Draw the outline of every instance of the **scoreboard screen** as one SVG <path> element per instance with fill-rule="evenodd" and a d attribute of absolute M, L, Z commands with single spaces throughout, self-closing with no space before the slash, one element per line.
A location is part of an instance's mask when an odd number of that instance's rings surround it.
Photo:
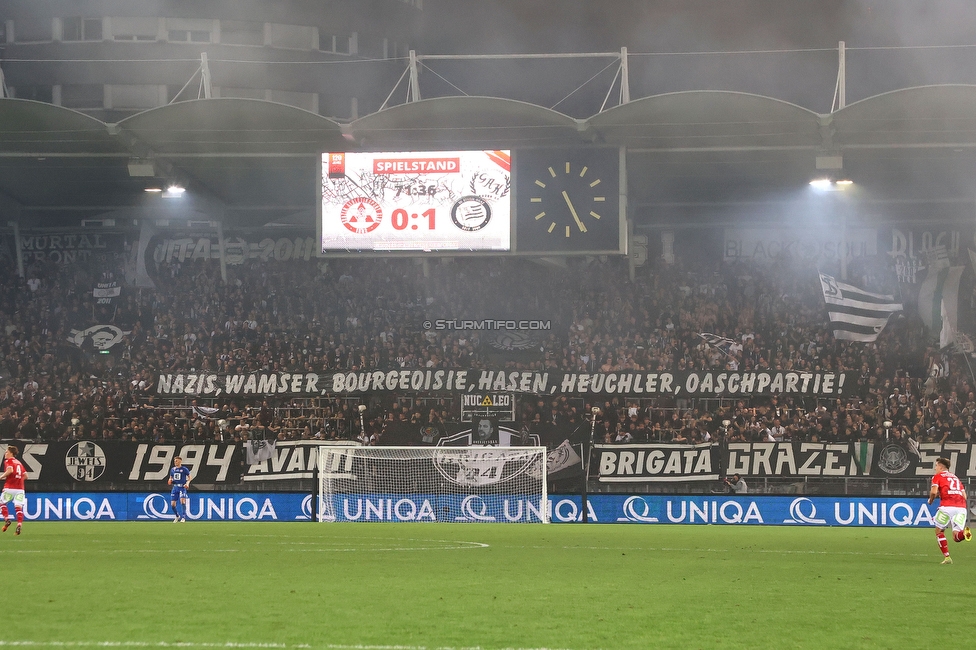
<path fill-rule="evenodd" d="M 506 150 L 487 151 L 391 152 L 373 153 L 351 152 L 322 154 L 321 184 L 320 253 L 369 251 L 511 251 L 511 154 Z"/>

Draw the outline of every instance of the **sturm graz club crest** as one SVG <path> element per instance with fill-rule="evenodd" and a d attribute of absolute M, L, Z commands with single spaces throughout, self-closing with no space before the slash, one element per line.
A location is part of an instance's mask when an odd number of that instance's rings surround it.
<path fill-rule="evenodd" d="M 488 342 L 491 347 L 497 350 L 505 352 L 528 351 L 540 347 L 539 337 L 535 334 L 526 332 L 507 330 L 500 330 L 494 337 L 490 338 Z"/>
<path fill-rule="evenodd" d="M 95 481 L 101 477 L 105 470 L 106 464 L 105 452 L 96 443 L 88 441 L 75 443 L 67 452 L 65 458 L 65 467 L 73 479 L 77 481 L 90 482 Z"/>
<path fill-rule="evenodd" d="M 519 451 L 516 447 L 507 452 L 504 448 L 495 447 L 484 451 L 472 450 L 457 450 L 439 449 L 435 451 L 433 459 L 434 466 L 442 477 L 452 483 L 467 488 L 474 488 L 508 482 L 525 473 L 533 478 L 540 479 L 542 459 Z"/>
<path fill-rule="evenodd" d="M 505 359 L 524 359 L 541 357 L 544 349 L 543 334 L 536 331 L 512 330 L 498 330 L 482 333 L 482 340 L 485 351 L 494 358 Z"/>
<path fill-rule="evenodd" d="M 492 214 L 491 208 L 487 201 L 478 196 L 465 196 L 456 201 L 451 210 L 451 217 L 454 225 L 462 231 L 471 232 L 481 230 L 490 222 Z"/>
<path fill-rule="evenodd" d="M 893 444 L 889 444 L 882 449 L 878 458 L 878 467 L 887 474 L 901 474 L 910 467 L 911 463 L 908 453 L 902 445 Z"/>

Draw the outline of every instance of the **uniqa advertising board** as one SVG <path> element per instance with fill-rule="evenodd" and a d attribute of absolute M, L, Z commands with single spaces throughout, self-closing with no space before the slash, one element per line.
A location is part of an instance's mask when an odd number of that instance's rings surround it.
<path fill-rule="evenodd" d="M 587 502 L 588 521 L 604 523 L 769 525 L 897 527 L 930 527 L 937 507 L 929 504 L 922 498 L 763 496 L 750 497 L 725 495 L 680 496 L 650 495 L 592 495 Z M 575 496 L 551 496 L 550 501 L 551 522 L 562 523 L 582 521 L 581 499 Z"/>
<path fill-rule="evenodd" d="M 602 523 L 837 526 L 896 527 L 930 527 L 937 507 L 920 498 L 768 496 L 712 496 L 616 495 L 599 494 L 588 497 L 588 521 Z M 451 496 L 453 507 L 444 508 L 443 496 L 427 495 L 346 494 L 336 506 L 342 521 L 400 521 L 541 522 L 539 503 L 522 497 Z M 171 521 L 173 516 L 168 493 L 69 492 L 28 494 L 24 518 L 31 521 Z M 300 493 L 204 493 L 190 492 L 187 519 L 191 521 L 312 521 L 314 496 Z M 583 521 L 579 495 L 550 495 L 545 508 L 552 523 L 574 523 Z"/>

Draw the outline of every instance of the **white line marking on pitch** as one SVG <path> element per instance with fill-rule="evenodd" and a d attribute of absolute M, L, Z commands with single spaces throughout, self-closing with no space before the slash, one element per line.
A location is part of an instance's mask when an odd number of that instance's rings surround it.
<path fill-rule="evenodd" d="M 902 553 L 880 552 L 836 551 L 801 550 L 779 549 L 749 549 L 741 548 L 735 549 L 701 548 L 653 547 L 604 547 L 562 546 L 560 550 L 616 551 L 680 552 L 685 553 L 703 552 L 712 553 L 727 553 L 735 551 L 742 551 L 752 553 L 814 555 L 843 555 L 868 556 L 917 557 L 930 557 L 931 553 Z M 555 547 L 537 545 L 535 546 L 523 546 L 515 548 L 550 549 Z"/>
<path fill-rule="evenodd" d="M 467 647 L 441 647 L 393 645 L 297 644 L 247 642 L 243 643 L 227 642 L 165 642 L 115 641 L 33 641 L 26 640 L 12 641 L 0 640 L 0 647 L 53 647 L 64 648 L 87 647 L 187 648 L 223 648 L 238 649 L 259 648 L 308 649 L 321 648 L 329 650 L 485 650 L 479 646 Z M 553 648 L 507 648 L 504 650 L 558 650 Z"/>
<path fill-rule="evenodd" d="M 359 552 L 404 552 L 477 549 L 491 547 L 486 543 L 466 541 L 429 540 L 430 541 L 442 541 L 447 544 L 454 544 L 450 546 L 398 547 L 336 547 L 314 548 L 287 548 L 283 551 L 295 553 L 313 552 L 336 553 Z M 0 553 L 38 554 L 43 553 L 83 554 L 91 552 L 102 554 L 109 553 L 176 553 L 223 552 L 229 553 L 246 552 L 251 549 L 246 548 L 232 549 L 215 549 L 209 548 L 199 551 L 191 549 L 94 549 L 88 550 L 60 549 L 2 549 Z M 293 545 L 296 543 L 288 542 L 281 545 Z"/>

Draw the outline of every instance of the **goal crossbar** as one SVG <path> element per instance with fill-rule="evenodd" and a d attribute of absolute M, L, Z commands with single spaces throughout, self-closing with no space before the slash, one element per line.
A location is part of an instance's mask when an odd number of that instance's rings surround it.
<path fill-rule="evenodd" d="M 547 451 L 545 447 L 479 447 L 333 446 L 319 447 L 317 520 L 336 522 L 349 521 L 386 522 L 395 521 L 511 523 L 549 522 L 546 465 Z"/>

